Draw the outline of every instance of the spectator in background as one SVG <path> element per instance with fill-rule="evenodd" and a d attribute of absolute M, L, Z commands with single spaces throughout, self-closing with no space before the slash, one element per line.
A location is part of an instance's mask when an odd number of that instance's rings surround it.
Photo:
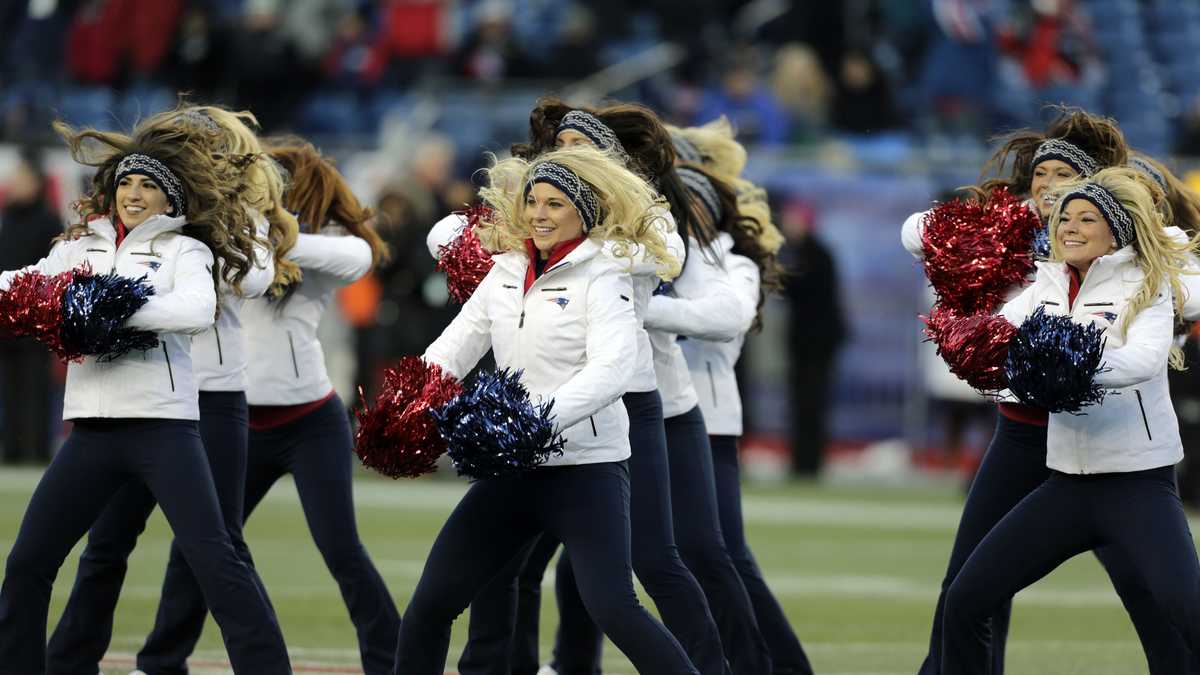
<path fill-rule="evenodd" d="M 770 89 L 789 118 L 790 140 L 794 142 L 812 142 L 823 134 L 829 121 L 831 90 L 830 84 L 816 52 L 810 46 L 799 43 L 790 43 L 779 48 L 775 55 L 774 68 L 769 79 Z"/>
<path fill-rule="evenodd" d="M 787 273 L 784 293 L 790 309 L 787 352 L 790 356 L 789 383 L 791 402 L 791 426 L 792 474 L 797 477 L 814 476 L 819 472 L 828 438 L 827 421 L 837 351 L 847 338 L 834 259 L 829 250 L 814 234 L 814 212 L 808 204 L 794 200 L 782 207 L 780 224 L 787 241 L 779 257 Z"/>
<path fill-rule="evenodd" d="M 143 82 L 158 74 L 172 46 L 184 7 L 183 0 L 157 0 L 151 3 L 140 0 L 95 0 L 85 4 L 75 15 L 68 34 L 67 61 L 68 73 L 78 82 L 119 87 Z M 137 35 L 138 39 L 116 39 L 123 35 Z"/>
<path fill-rule="evenodd" d="M 836 81 L 836 92 L 833 109 L 833 125 L 839 130 L 854 134 L 867 134 L 890 129 L 896 126 L 898 121 L 889 84 L 882 76 L 876 64 L 866 51 L 859 49 L 849 49 L 843 54 Z"/>
<path fill-rule="evenodd" d="M 756 144 L 777 145 L 787 141 L 789 130 L 787 115 L 771 91 L 763 82 L 758 73 L 757 59 L 748 48 L 733 48 L 732 53 L 736 54 L 727 65 L 716 87 L 709 88 L 702 96 L 694 124 L 702 124 L 726 115 L 738 131 L 739 140 L 748 145 Z"/>
<path fill-rule="evenodd" d="M 347 40 L 356 41 L 365 37 L 371 41 L 362 72 L 363 79 L 369 83 L 407 84 L 426 71 L 438 69 L 449 53 L 448 26 L 452 22 L 453 6 L 443 0 L 378 0 L 379 31 L 353 31 L 354 26 L 344 26 L 336 51 L 347 47 Z"/>
<path fill-rule="evenodd" d="M 600 67 L 598 56 L 600 45 L 597 38 L 595 19 L 591 11 L 585 7 L 577 5 L 564 17 L 561 31 L 551 50 L 550 56 L 543 69 L 548 77 L 567 79 L 580 79 L 596 72 Z"/>
<path fill-rule="evenodd" d="M 51 361 L 49 351 L 30 338 L 0 340 L 0 375 L 3 379 L 2 399 L 4 406 L 2 459 L 9 464 L 23 461 L 46 462 L 50 457 L 50 399 Z M 26 148 L 22 153 L 5 185 L 3 210 L 0 214 L 0 265 L 0 269 L 19 269 L 37 262 L 49 252 L 52 239 L 64 231 L 62 221 L 51 205 L 47 193 L 47 182 L 39 154 Z"/>
<path fill-rule="evenodd" d="M 232 66 L 227 61 L 231 47 L 231 42 L 227 31 L 221 30 L 213 9 L 209 5 L 192 1 L 184 11 L 180 21 L 178 34 L 171 48 L 164 70 L 169 82 L 176 91 L 187 92 L 198 100 L 212 100 L 223 98 L 222 88 L 229 85 L 228 69 Z"/>
<path fill-rule="evenodd" d="M 455 69 L 458 74 L 483 83 L 495 84 L 502 80 L 535 77 L 540 75 L 537 65 L 525 52 L 513 29 L 512 20 L 513 6 L 506 0 L 485 0 L 478 9 L 474 28 L 467 36 L 454 57 Z"/>

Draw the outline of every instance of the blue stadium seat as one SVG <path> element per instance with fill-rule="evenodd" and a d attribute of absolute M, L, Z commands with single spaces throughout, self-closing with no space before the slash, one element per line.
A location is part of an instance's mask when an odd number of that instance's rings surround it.
<path fill-rule="evenodd" d="M 114 130 L 120 127 L 112 112 L 115 104 L 115 97 L 111 89 L 104 87 L 73 87 L 69 86 L 62 89 L 56 106 L 56 114 L 75 126 L 87 126 L 107 130 Z"/>

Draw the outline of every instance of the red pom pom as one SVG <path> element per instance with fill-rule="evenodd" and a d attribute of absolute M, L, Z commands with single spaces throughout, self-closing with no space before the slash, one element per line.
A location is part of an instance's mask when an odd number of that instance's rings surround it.
<path fill-rule="evenodd" d="M 75 271 L 70 271 L 51 276 L 34 271 L 15 274 L 7 290 L 0 294 L 0 333 L 7 337 L 33 337 L 60 354 L 62 347 L 60 328 L 62 319 L 63 294 L 74 279 Z"/>
<path fill-rule="evenodd" d="M 922 317 L 926 324 L 925 335 L 937 345 L 937 353 L 945 360 L 951 372 L 974 388 L 984 393 L 995 393 L 1006 388 L 1005 365 L 1010 342 L 1018 329 L 1001 316 L 984 314 L 963 317 L 936 305 L 928 317 Z"/>
<path fill-rule="evenodd" d="M 435 471 L 437 460 L 447 449 L 429 412 L 445 404 L 463 391 L 461 385 L 454 377 L 443 374 L 439 366 L 425 363 L 419 357 L 406 356 L 394 367 L 386 371 L 383 386 L 372 407 L 365 406 L 356 412 L 359 427 L 355 440 L 355 452 L 365 466 L 393 478 L 419 476 Z"/>
<path fill-rule="evenodd" d="M 450 295 L 459 304 L 465 303 L 470 297 L 494 264 L 491 254 L 483 247 L 475 229 L 478 224 L 491 218 L 493 213 L 492 209 L 483 205 L 477 205 L 466 211 L 467 223 L 461 235 L 449 244 L 439 247 L 439 256 L 437 268 L 447 274 L 447 284 Z"/>
<path fill-rule="evenodd" d="M 994 191 L 985 204 L 956 200 L 940 203 L 925 217 L 923 236 L 926 275 L 934 289 L 942 306 L 962 316 L 993 312 L 1003 301 L 1010 288 L 1023 282 L 1033 270 L 1032 244 L 1036 231 L 1041 225 L 1039 215 L 1003 187 Z"/>

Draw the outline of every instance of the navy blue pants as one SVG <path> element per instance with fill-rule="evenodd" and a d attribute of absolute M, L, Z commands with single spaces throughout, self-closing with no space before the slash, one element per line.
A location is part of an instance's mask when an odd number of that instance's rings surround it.
<path fill-rule="evenodd" d="M 1027 424 L 998 415 L 996 430 L 966 499 L 934 614 L 929 651 L 918 675 L 937 675 L 942 672 L 942 654 L 946 594 L 951 584 L 981 541 L 1023 499 L 1046 481 L 1051 472 L 1046 466 L 1046 427 Z M 1195 674 L 1200 670 L 1179 633 L 1154 601 L 1135 567 L 1120 551 L 1103 548 L 1095 553 L 1105 568 L 1140 637 L 1152 675 Z M 991 641 L 991 674 L 1000 675 L 1004 672 L 1004 655 L 1012 602 L 1006 599 L 995 605 L 989 621 Z"/>
<path fill-rule="evenodd" d="M 131 480 L 119 490 L 90 530 L 88 543 L 80 559 L 74 587 L 47 648 L 47 667 L 50 672 L 74 673 L 95 672 L 111 641 L 113 617 L 127 569 L 127 560 L 157 502 L 146 485 Z M 238 557 L 248 568 L 263 597 L 267 598 L 242 535 L 242 510 L 246 465 L 248 422 L 246 398 L 243 392 L 201 392 L 199 397 L 201 438 L 212 474 L 225 526 Z M 169 616 L 178 609 L 173 595 L 162 594 L 158 616 Z M 155 669 L 155 675 L 187 671 Z M 172 545 L 172 555 L 183 556 L 178 546 Z"/>
<path fill-rule="evenodd" d="M 759 627 L 769 649 L 774 675 L 813 675 L 813 669 L 781 606 L 769 588 L 746 540 L 741 505 L 740 470 L 736 436 L 709 436 L 713 454 L 718 503 L 722 530 L 727 549 L 750 597 Z"/>
<path fill-rule="evenodd" d="M 625 462 L 539 468 L 515 477 L 486 479 L 473 483 L 438 535 L 401 624 L 394 675 L 443 675 L 453 620 L 470 605 L 479 590 L 517 556 L 543 531 L 558 539 L 572 555 L 580 590 L 588 611 L 639 672 L 660 675 L 698 674 L 677 640 L 640 605 L 633 587 L 630 546 L 629 471 Z"/>
<path fill-rule="evenodd" d="M 701 587 L 684 564 L 675 545 L 671 506 L 671 490 L 661 398 L 657 391 L 625 393 L 623 400 L 629 416 L 632 454 L 630 459 L 632 560 L 634 572 L 656 604 L 664 623 L 680 643 L 702 675 L 722 675 L 729 672 L 717 629 Z M 470 639 L 458 666 L 461 675 L 533 675 L 538 669 L 538 634 L 536 615 L 540 605 L 540 586 L 545 570 L 559 543 L 551 535 L 544 535 L 536 542 L 519 574 L 517 585 L 520 601 L 515 611 L 512 607 L 514 569 L 490 582 L 472 603 Z M 554 665 L 560 675 L 589 675 L 599 673 L 603 635 L 586 611 L 571 570 L 568 553 L 559 558 L 557 589 L 560 619 Z M 491 655 L 504 653 L 512 636 L 511 664 Z M 514 610 L 516 614 L 516 631 L 513 627 Z"/>
<path fill-rule="evenodd" d="M 195 421 L 145 419 L 141 420 L 77 421 L 71 434 L 42 477 L 28 507 L 6 565 L 6 574 L 0 594 L 0 673 L 11 675 L 49 672 L 45 665 L 45 630 L 53 580 L 70 550 L 97 520 L 114 495 L 128 483 L 145 485 L 162 509 L 188 565 L 195 571 L 201 594 L 208 603 L 221 630 L 231 663 L 239 673 L 291 673 L 287 653 L 275 617 L 248 567 L 240 559 L 225 528 L 211 472 L 198 427 Z M 61 671 L 75 675 L 80 671 Z"/>
<path fill-rule="evenodd" d="M 373 675 L 390 672 L 399 620 L 398 612 L 381 578 L 358 537 L 352 494 L 352 441 L 348 418 L 339 398 L 335 396 L 318 409 L 301 418 L 278 428 L 250 432 L 244 510 L 247 519 L 276 481 L 286 473 L 292 473 L 310 532 L 341 592 L 357 632 L 364 672 Z M 139 667 L 151 674 L 184 672 L 184 661 L 199 637 L 207 607 L 184 560 L 173 549 L 162 596 L 173 598 L 173 611 L 166 618 L 161 611 L 154 629 L 138 656 Z"/>
<path fill-rule="evenodd" d="M 1019 591 L 1041 579 L 1071 557 L 1103 546 L 1130 564 L 1161 611 L 1193 650 L 1200 651 L 1200 565 L 1174 480 L 1174 467 L 1167 466 L 1145 471 L 1117 474 L 1072 475 L 1053 472 L 1050 478 L 1021 501 L 987 535 L 970 556 L 946 594 L 943 636 L 943 673 L 947 675 L 992 674 L 989 655 L 990 641 L 989 617 Z"/>

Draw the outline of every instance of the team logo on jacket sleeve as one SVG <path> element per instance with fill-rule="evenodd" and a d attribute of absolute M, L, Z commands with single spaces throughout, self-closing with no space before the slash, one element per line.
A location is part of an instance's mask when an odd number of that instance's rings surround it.
<path fill-rule="evenodd" d="M 137 264 L 147 267 L 153 271 L 159 270 L 161 266 L 161 262 L 157 261 L 142 261 Z"/>
<path fill-rule="evenodd" d="M 562 297 L 548 298 L 546 302 L 551 302 L 557 304 L 564 311 L 569 302 L 569 298 Z"/>
<path fill-rule="evenodd" d="M 1094 316 L 1099 317 L 1104 319 L 1110 323 L 1115 323 L 1117 317 L 1116 313 L 1108 311 L 1098 311 L 1091 314 Z"/>

